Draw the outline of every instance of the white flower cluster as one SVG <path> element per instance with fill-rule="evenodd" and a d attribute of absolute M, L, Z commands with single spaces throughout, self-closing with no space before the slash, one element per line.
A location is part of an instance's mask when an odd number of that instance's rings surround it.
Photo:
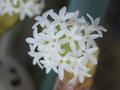
<path fill-rule="evenodd" d="M 2 15 L 7 14 L 11 16 L 12 15 L 14 14 L 12 13 L 19 14 L 20 15 L 20 19 L 22 20 L 26 17 L 24 16 L 34 17 L 32 16 L 37 15 L 41 13 L 43 8 L 44 8 L 44 0 L 40 0 L 42 1 L 40 2 L 37 0 L 0 0 L 0 15 Z"/>
<path fill-rule="evenodd" d="M 29 42 L 30 48 L 29 55 L 33 57 L 33 63 L 34 65 L 37 64 L 43 69 L 44 68 L 46 69 L 46 73 L 48 73 L 52 70 L 59 74 L 58 75 L 61 81 L 64 77 L 64 71 L 66 71 L 73 74 L 74 76 L 72 80 L 69 81 L 72 82 L 77 79 L 79 78 L 80 83 L 84 82 L 84 78 L 86 77 L 90 77 L 92 76 L 88 73 L 90 69 L 90 68 L 87 67 L 88 61 L 92 62 L 93 64 L 97 64 L 97 61 L 95 56 L 93 55 L 98 49 L 96 45 L 95 39 L 99 37 L 102 37 L 102 31 L 106 31 L 107 30 L 103 27 L 98 25 L 100 20 L 101 19 L 97 18 L 94 20 L 88 13 L 87 15 L 91 21 L 92 22 L 91 24 L 86 21 L 84 17 L 78 18 L 79 14 L 79 11 L 71 12 L 66 12 L 66 7 L 63 7 L 59 12 L 59 14 L 57 14 L 52 10 L 50 10 L 46 12 L 41 16 L 37 16 L 35 19 L 38 21 L 33 25 L 33 39 L 32 37 L 28 37 L 26 40 L 28 44 Z M 42 31 L 40 32 L 39 28 L 42 28 Z"/>

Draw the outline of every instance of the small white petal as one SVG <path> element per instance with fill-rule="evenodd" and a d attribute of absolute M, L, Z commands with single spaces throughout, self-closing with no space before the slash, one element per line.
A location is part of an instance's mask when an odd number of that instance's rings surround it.
<path fill-rule="evenodd" d="M 96 18 L 94 22 L 94 26 L 95 26 L 99 25 L 100 19 L 101 18 Z"/>
<path fill-rule="evenodd" d="M 25 17 L 25 13 L 21 13 L 20 16 L 20 20 L 24 20 Z"/>
<path fill-rule="evenodd" d="M 86 23 L 86 21 L 84 17 L 83 16 L 80 18 L 78 18 L 78 21 L 81 23 Z"/>
<path fill-rule="evenodd" d="M 94 20 L 93 17 L 88 14 L 87 15 L 91 21 L 92 25 L 94 24 Z"/>
<path fill-rule="evenodd" d="M 32 29 L 36 28 L 40 23 L 41 22 L 36 22 L 32 27 Z"/>
<path fill-rule="evenodd" d="M 37 38 L 37 34 L 38 36 L 37 32 L 37 28 L 36 27 L 33 31 L 33 37 L 36 38 Z"/>
<path fill-rule="evenodd" d="M 51 38 L 47 35 L 43 33 L 41 33 L 40 32 L 39 37 L 43 40 L 49 41 Z"/>
<path fill-rule="evenodd" d="M 54 46 L 58 51 L 62 50 L 60 48 L 60 45 L 56 42 L 55 44 L 54 42 Z"/>
<path fill-rule="evenodd" d="M 73 77 L 68 83 L 70 84 L 74 84 L 77 80 L 78 78 L 77 77 Z"/>
<path fill-rule="evenodd" d="M 30 52 L 33 53 L 34 53 L 34 51 L 37 46 L 36 44 L 32 45 L 30 43 L 29 48 L 30 46 Z M 28 54 L 29 54 L 29 53 L 28 52 Z"/>
<path fill-rule="evenodd" d="M 76 32 L 78 28 L 77 26 L 74 26 L 71 31 L 71 33 L 73 36 Z"/>
<path fill-rule="evenodd" d="M 82 72 L 79 77 L 79 80 L 82 84 L 84 82 L 84 78 L 82 74 Z"/>
<path fill-rule="evenodd" d="M 51 15 L 49 14 L 53 12 L 53 9 L 52 9 L 48 11 L 45 12 L 45 14 L 44 12 L 42 16 L 45 17 L 47 17 L 49 15 Z"/>
<path fill-rule="evenodd" d="M 105 32 L 108 31 L 102 26 L 97 26 L 96 28 Z"/>
<path fill-rule="evenodd" d="M 55 36 L 56 39 L 58 39 L 64 35 L 66 33 L 64 32 L 66 31 L 62 30 L 58 32 Z"/>
<path fill-rule="evenodd" d="M 70 41 L 70 47 L 73 52 L 74 50 L 75 52 L 76 48 L 74 41 Z"/>
<path fill-rule="evenodd" d="M 97 64 L 97 60 L 96 57 L 91 54 L 88 55 L 89 59 L 93 62 L 92 63 L 96 65 Z"/>
<path fill-rule="evenodd" d="M 75 11 L 75 13 L 74 18 L 78 18 L 79 14 L 79 10 Z"/>
<path fill-rule="evenodd" d="M 93 45 L 93 43 L 91 43 L 91 40 L 88 40 L 86 44 L 86 48 L 90 48 Z M 92 45 L 91 45 L 92 44 Z"/>
<path fill-rule="evenodd" d="M 81 25 L 79 28 L 79 31 L 82 31 L 85 27 L 85 25 Z"/>
<path fill-rule="evenodd" d="M 87 53 L 93 53 L 97 51 L 99 49 L 97 47 L 93 47 L 95 48 L 87 49 Z"/>
<path fill-rule="evenodd" d="M 60 65 L 58 68 L 58 73 L 60 80 L 63 80 L 64 76 L 64 71 L 62 67 Z"/>
<path fill-rule="evenodd" d="M 37 63 L 39 59 L 40 58 L 34 58 L 33 61 L 33 65 L 37 64 Z"/>
<path fill-rule="evenodd" d="M 79 47 L 81 50 L 85 50 L 85 43 L 82 41 L 78 41 Z"/>
<path fill-rule="evenodd" d="M 52 69 L 57 73 L 58 73 L 58 71 L 56 67 Z"/>
<path fill-rule="evenodd" d="M 60 17 L 63 18 L 64 18 L 66 11 L 66 7 L 62 7 L 64 8 L 60 9 L 59 14 Z"/>
<path fill-rule="evenodd" d="M 103 37 L 103 35 L 102 31 L 98 30 L 96 30 L 97 32 L 100 36 L 101 37 Z"/>
<path fill-rule="evenodd" d="M 48 74 L 51 70 L 51 68 L 46 68 L 46 74 Z"/>
<path fill-rule="evenodd" d="M 45 36 L 50 36 L 52 38 L 56 37 L 55 36 L 55 34 L 54 29 L 48 33 L 49 34 Z"/>
<path fill-rule="evenodd" d="M 97 45 L 95 41 L 96 40 L 90 40 L 91 44 L 92 47 L 96 47 Z"/>
<path fill-rule="evenodd" d="M 61 44 L 65 44 L 69 41 L 65 38 L 63 39 L 62 39 L 58 42 Z"/>
<path fill-rule="evenodd" d="M 35 43 L 35 39 L 31 38 L 27 38 L 26 41 L 26 42 L 31 44 Z"/>
<path fill-rule="evenodd" d="M 64 18 L 65 20 L 69 19 L 73 17 L 75 13 L 67 13 Z"/>
<path fill-rule="evenodd" d="M 40 21 L 44 20 L 42 19 L 44 18 L 40 16 L 36 16 L 35 19 L 35 20 Z"/>
<path fill-rule="evenodd" d="M 37 63 L 40 68 L 43 69 L 43 67 L 39 62 Z"/>
<path fill-rule="evenodd" d="M 93 34 L 91 35 L 90 36 L 91 39 L 95 39 L 101 36 L 97 34 Z"/>
<path fill-rule="evenodd" d="M 89 77 L 90 79 L 91 75 L 87 73 L 86 73 L 85 72 L 85 77 Z"/>
<path fill-rule="evenodd" d="M 73 36 L 72 39 L 74 40 L 78 40 L 78 41 L 82 39 L 81 37 L 76 35 L 77 36 Z"/>
<path fill-rule="evenodd" d="M 50 16 L 55 20 L 59 20 L 61 18 L 55 13 L 50 13 Z"/>

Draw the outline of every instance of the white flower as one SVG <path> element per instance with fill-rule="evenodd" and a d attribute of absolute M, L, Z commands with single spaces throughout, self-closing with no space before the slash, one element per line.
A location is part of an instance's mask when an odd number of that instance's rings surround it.
<path fill-rule="evenodd" d="M 39 62 L 44 55 L 42 54 L 44 53 L 38 52 L 28 52 L 29 55 L 34 58 L 33 61 L 33 65 L 37 64 L 41 67 L 40 68 L 44 69 L 43 68 L 42 66 Z"/>
<path fill-rule="evenodd" d="M 75 14 L 76 13 L 66 13 L 66 7 L 64 7 L 59 11 L 59 15 L 57 15 L 57 14 L 53 12 L 54 13 L 50 13 L 51 17 L 56 21 L 59 21 L 62 22 L 60 21 L 64 22 L 68 19 L 72 18 Z"/>
<path fill-rule="evenodd" d="M 68 66 L 67 62 L 69 61 L 69 57 L 67 55 L 63 57 L 60 56 L 57 60 L 58 64 L 58 73 L 60 80 L 63 80 L 64 78 L 64 72 L 65 70 L 69 72 L 71 72 L 70 68 L 71 69 L 72 68 Z"/>
<path fill-rule="evenodd" d="M 49 59 L 42 60 L 40 61 L 46 69 L 46 73 L 49 73 L 52 69 L 57 73 L 58 72 L 57 69 L 57 65 L 58 67 L 57 62 L 53 61 L 55 60 L 49 58 Z M 48 63 L 49 63 L 49 64 L 48 65 Z"/>
<path fill-rule="evenodd" d="M 63 57 L 62 57 L 56 52 L 57 51 L 52 48 L 52 50 L 50 50 L 49 57 L 47 58 L 44 59 L 46 60 L 42 60 L 40 61 L 46 69 L 46 73 L 49 73 L 51 70 L 52 69 L 57 73 L 58 73 L 60 80 L 63 80 L 64 76 L 64 70 L 69 70 L 69 68 L 65 66 L 67 66 L 66 60 L 67 61 L 68 60 L 67 56 Z M 54 55 L 55 56 L 52 55 L 53 53 Z M 48 63 L 49 63 L 49 64 L 48 65 Z"/>
<path fill-rule="evenodd" d="M 69 42 L 71 50 L 74 51 L 76 50 L 75 42 L 73 41 L 78 40 L 78 41 L 81 40 L 81 37 L 77 35 L 75 35 L 78 28 L 76 27 L 78 26 L 74 26 L 71 30 L 67 29 L 66 30 L 66 38 L 65 38 L 61 40 L 61 44 L 66 44 L 64 43 Z"/>
<path fill-rule="evenodd" d="M 32 29 L 33 27 L 33 29 L 39 26 L 39 24 L 42 28 L 47 29 L 48 29 L 48 26 L 50 29 L 50 20 L 47 19 L 48 15 L 52 12 L 54 11 L 52 10 L 50 10 L 46 12 L 41 16 L 34 17 L 36 18 L 34 19 L 38 21 L 33 25 Z M 45 30 L 44 29 L 44 31 L 45 31 Z"/>
<path fill-rule="evenodd" d="M 46 43 L 47 43 L 48 46 L 53 47 L 57 50 L 60 51 L 60 46 L 59 39 L 64 35 L 65 31 L 63 30 L 62 30 L 55 34 L 54 28 L 53 30 L 48 33 L 49 34 L 40 33 L 40 36 L 42 40 Z"/>
<path fill-rule="evenodd" d="M 82 56 L 83 60 L 83 63 L 88 63 L 85 61 L 88 60 L 86 61 L 90 60 L 93 64 L 97 64 L 97 60 L 95 56 L 94 57 L 94 53 L 99 49 L 96 47 L 93 48 L 82 50 L 83 58 Z M 88 64 L 84 64 L 86 65 Z"/>
<path fill-rule="evenodd" d="M 63 30 L 66 26 L 66 23 L 65 22 L 70 19 L 74 17 L 73 16 L 76 14 L 74 13 L 70 13 L 66 12 L 66 7 L 64 7 L 59 11 L 59 15 L 55 13 L 54 12 L 50 13 L 50 15 L 53 19 L 56 24 L 60 25 L 60 26 Z"/>
<path fill-rule="evenodd" d="M 27 16 L 32 17 L 35 15 L 37 15 L 41 13 L 43 8 L 44 8 L 44 0 L 41 0 L 40 4 L 38 1 L 39 0 L 0 0 L 0 14 L 2 15 L 7 14 L 11 16 L 12 15 L 15 13 L 15 14 L 19 14 L 20 15 L 20 19 L 23 20 L 25 20 L 23 19 Z"/>
<path fill-rule="evenodd" d="M 97 38 L 101 36 L 97 34 L 90 34 L 92 35 L 88 34 L 85 34 L 84 38 L 83 39 L 86 43 L 87 41 L 86 45 L 87 43 L 86 47 L 89 48 L 92 46 L 92 47 L 96 47 L 97 46 L 95 40 Z"/>
<path fill-rule="evenodd" d="M 87 68 L 88 63 L 89 61 L 94 64 L 97 64 L 97 60 L 94 54 L 98 49 L 98 48 L 95 41 L 96 38 L 102 37 L 102 31 L 107 31 L 103 27 L 98 25 L 99 24 L 99 20 L 98 18 L 94 20 L 91 16 L 88 15 L 92 23 L 93 24 L 88 24 L 90 23 L 86 21 L 84 17 L 78 18 L 79 14 L 79 12 L 78 11 L 74 12 L 66 12 L 66 7 L 63 7 L 59 12 L 59 14 L 57 14 L 52 10 L 50 10 L 46 12 L 41 16 L 37 16 L 35 19 L 38 21 L 33 25 L 33 38 L 30 37 L 26 39 L 27 43 L 30 44 L 30 48 L 29 55 L 33 57 L 33 64 L 38 64 L 41 68 L 45 68 L 46 69 L 46 73 L 48 73 L 52 70 L 56 72 L 58 75 L 60 80 L 63 80 L 64 76 L 64 71 L 66 71 L 73 74 L 74 75 L 73 79 L 70 80 L 70 82 L 74 82 L 75 80 L 79 79 L 80 82 L 83 83 L 86 76 L 88 78 L 92 76 L 89 73 L 90 68 Z M 43 29 L 42 30 L 40 33 L 39 28 L 39 27 Z M 98 33 L 93 33 L 96 32 Z"/>
<path fill-rule="evenodd" d="M 77 68 L 75 68 L 74 75 L 75 77 L 78 77 L 79 81 L 82 83 L 84 82 L 84 77 L 87 77 L 88 78 L 88 77 L 91 77 L 91 75 L 88 73 L 89 69 L 87 69 L 86 67 L 84 67 L 84 65 L 82 66 L 82 68 L 79 67 L 79 66 Z M 82 69 L 83 67 L 86 69 Z M 79 64 L 80 65 L 80 64 Z"/>
<path fill-rule="evenodd" d="M 38 34 L 37 29 L 38 28 L 35 28 L 33 33 L 33 37 L 35 38 L 32 38 L 30 37 L 25 40 L 28 42 L 31 46 L 32 44 L 32 48 L 30 48 L 34 50 L 32 50 L 33 52 L 38 45 L 38 47 L 42 45 L 40 45 L 41 40 Z"/>
<path fill-rule="evenodd" d="M 98 25 L 100 21 L 100 18 L 96 18 L 94 21 L 93 17 L 91 17 L 88 13 L 87 15 L 91 21 L 92 24 L 89 26 L 89 28 L 92 32 L 91 33 L 95 32 L 93 31 L 97 31 L 97 33 L 101 36 L 99 37 L 103 37 L 103 35 L 101 31 L 102 31 L 106 32 L 107 30 L 102 26 L 100 26 Z"/>
<path fill-rule="evenodd" d="M 88 78 L 92 76 L 88 73 L 90 69 L 87 68 L 82 62 L 82 60 L 77 61 L 79 62 L 74 62 L 73 65 L 74 69 L 73 74 L 74 74 L 74 78 L 73 78 L 68 82 L 70 83 L 74 83 L 78 78 L 81 84 L 82 83 L 84 82 L 84 77 L 87 77 Z"/>

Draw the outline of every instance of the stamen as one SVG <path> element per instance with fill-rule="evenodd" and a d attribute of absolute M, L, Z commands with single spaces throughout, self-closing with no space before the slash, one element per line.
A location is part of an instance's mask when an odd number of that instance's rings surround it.
<path fill-rule="evenodd" d="M 56 42 L 56 39 L 53 39 L 53 42 Z"/>
<path fill-rule="evenodd" d="M 71 40 L 73 38 L 70 36 L 69 35 L 68 40 Z"/>
<path fill-rule="evenodd" d="M 60 63 L 64 63 L 64 60 L 59 60 Z"/>

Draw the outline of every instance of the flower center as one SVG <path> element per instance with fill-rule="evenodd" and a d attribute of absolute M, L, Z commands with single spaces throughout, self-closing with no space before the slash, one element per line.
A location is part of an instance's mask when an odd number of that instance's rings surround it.
<path fill-rule="evenodd" d="M 64 63 L 64 60 L 59 60 L 60 63 Z"/>
<path fill-rule="evenodd" d="M 71 40 L 73 38 L 70 36 L 69 35 L 68 40 Z"/>
<path fill-rule="evenodd" d="M 56 39 L 53 39 L 53 42 L 56 42 Z"/>

